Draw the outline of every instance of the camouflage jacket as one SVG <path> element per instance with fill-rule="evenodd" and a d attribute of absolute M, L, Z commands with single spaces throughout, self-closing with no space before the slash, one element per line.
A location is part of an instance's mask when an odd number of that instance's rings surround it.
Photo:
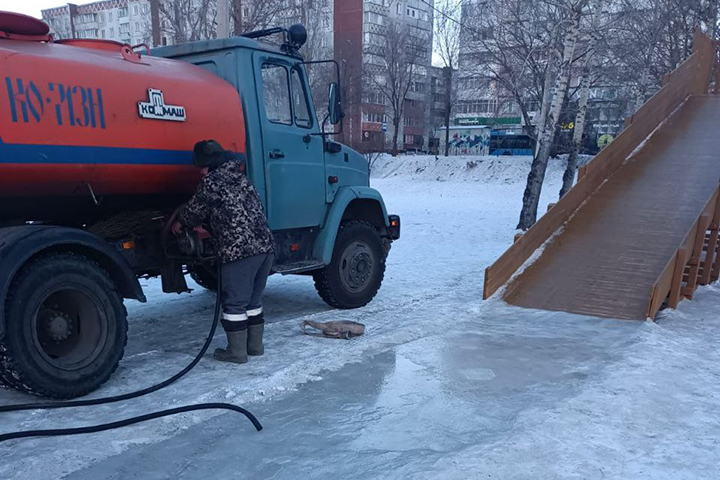
<path fill-rule="evenodd" d="M 274 240 L 268 224 L 258 192 L 245 175 L 242 163 L 235 161 L 229 161 L 208 174 L 201 182 L 194 196 L 180 212 L 177 219 L 184 225 L 192 228 L 208 220 L 222 262 L 227 263 L 256 255 L 274 251 Z"/>

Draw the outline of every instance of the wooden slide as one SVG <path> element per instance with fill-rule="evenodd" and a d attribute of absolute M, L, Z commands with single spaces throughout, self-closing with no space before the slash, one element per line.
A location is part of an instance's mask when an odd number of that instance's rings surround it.
<path fill-rule="evenodd" d="M 715 44 L 699 32 L 695 37 L 694 54 L 665 79 L 663 88 L 629 119 L 622 134 L 578 173 L 578 183 L 502 256 L 486 270 L 484 294 L 486 299 L 504 285 L 503 296 L 510 305 L 621 319 L 653 319 L 664 303 L 675 308 L 682 298 L 690 298 L 698 285 L 717 280 L 719 275 L 718 232 L 720 223 L 720 95 L 707 94 L 715 58 Z M 514 275 L 540 246 L 542 251 L 526 269 Z"/>

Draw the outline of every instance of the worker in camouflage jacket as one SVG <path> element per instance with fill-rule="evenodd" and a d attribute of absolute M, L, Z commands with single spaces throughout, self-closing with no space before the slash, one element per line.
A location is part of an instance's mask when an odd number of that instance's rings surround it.
<path fill-rule="evenodd" d="M 262 355 L 264 351 L 263 339 L 264 323 L 262 296 L 274 259 L 274 242 L 258 192 L 245 175 L 245 163 L 241 155 L 223 149 L 220 144 L 212 140 L 197 142 L 194 148 L 193 157 L 194 165 L 202 169 L 204 177 L 192 199 L 178 213 L 177 220 L 172 226 L 173 233 L 180 233 L 183 227 L 192 228 L 207 223 L 216 242 L 221 266 L 223 318 L 221 322 L 228 338 L 228 348 L 215 350 L 214 356 L 217 360 L 238 363 L 246 363 L 248 355 Z"/>

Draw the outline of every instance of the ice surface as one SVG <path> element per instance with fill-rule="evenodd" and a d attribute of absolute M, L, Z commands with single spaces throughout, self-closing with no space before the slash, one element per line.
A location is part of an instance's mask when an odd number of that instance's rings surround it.
<path fill-rule="evenodd" d="M 23 440 L 0 444 L 0 479 L 158 479 L 162 478 L 315 479 L 481 479 L 715 479 L 719 459 L 720 350 L 719 287 L 700 288 L 694 302 L 683 302 L 679 311 L 661 314 L 658 323 L 604 320 L 510 307 L 497 299 L 482 303 L 483 271 L 512 241 L 527 170 L 506 162 L 526 160 L 501 158 L 489 180 L 465 178 L 461 181 L 411 180 L 413 174 L 383 175 L 372 182 L 384 195 L 390 211 L 403 216 L 403 238 L 392 247 L 384 288 L 368 307 L 353 311 L 332 311 L 320 301 L 307 277 L 272 277 L 266 300 L 268 321 L 266 355 L 240 367 L 204 360 L 189 376 L 166 390 L 123 404 L 76 410 L 4 414 L 0 419 L 0 431 L 73 426 L 104 422 L 198 401 L 232 401 L 250 408 L 266 426 L 260 434 L 240 415 L 210 412 L 183 415 L 97 435 Z M 158 281 L 149 281 L 146 286 L 150 304 L 129 303 L 131 335 L 125 360 L 112 380 L 94 396 L 119 393 L 167 378 L 190 360 L 202 342 L 212 314 L 214 296 L 199 289 L 188 295 L 161 295 Z M 346 318 L 367 324 L 367 334 L 350 342 L 302 336 L 298 324 L 303 319 L 326 321 Z M 557 198 L 562 168 L 550 169 L 541 208 Z M 26 402 L 27 396 L 0 390 L 0 404 Z M 453 176 L 463 176 L 464 166 L 458 166 Z M 213 347 L 224 343 L 219 334 Z M 434 160 L 426 157 L 426 171 Z"/>

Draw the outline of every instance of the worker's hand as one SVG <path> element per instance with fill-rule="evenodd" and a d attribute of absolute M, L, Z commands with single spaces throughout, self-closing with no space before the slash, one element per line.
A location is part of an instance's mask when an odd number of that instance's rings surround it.
<path fill-rule="evenodd" d="M 205 236 L 210 237 L 211 236 L 209 232 L 201 226 L 197 226 L 192 229 L 202 237 L 203 236 Z"/>
<path fill-rule="evenodd" d="M 180 234 L 182 230 L 182 226 L 181 222 L 177 221 L 175 221 L 171 226 L 171 231 L 175 234 L 177 235 Z"/>

